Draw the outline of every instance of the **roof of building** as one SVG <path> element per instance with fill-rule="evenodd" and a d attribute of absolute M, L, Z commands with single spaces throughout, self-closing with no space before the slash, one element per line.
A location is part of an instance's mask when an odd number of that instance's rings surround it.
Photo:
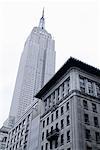
<path fill-rule="evenodd" d="M 51 87 L 58 81 L 56 80 L 58 80 L 72 67 L 77 67 L 87 72 L 97 76 L 100 77 L 100 70 L 96 68 L 81 61 L 74 58 L 70 57 L 64 64 L 57 72 L 46 84 L 35 96 L 37 98 L 41 98 L 50 88 Z"/>

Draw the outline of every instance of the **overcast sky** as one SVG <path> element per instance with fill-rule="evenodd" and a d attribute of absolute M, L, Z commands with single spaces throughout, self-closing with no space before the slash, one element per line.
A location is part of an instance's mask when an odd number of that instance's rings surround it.
<path fill-rule="evenodd" d="M 53 38 L 55 39 L 56 61 L 56 72 L 70 56 L 72 56 L 94 66 L 100 68 L 100 0 L 48 0 L 44 1 L 40 0 L 36 0 L 29 1 L 31 0 L 6 0 L 0 1 L 0 127 L 4 121 L 8 116 L 11 102 L 17 73 L 20 58 L 24 45 L 26 39 L 34 26 L 38 26 L 39 21 L 42 12 L 42 8 L 45 7 L 45 20 L 46 24 L 45 26 L 47 31 L 52 34 Z"/>

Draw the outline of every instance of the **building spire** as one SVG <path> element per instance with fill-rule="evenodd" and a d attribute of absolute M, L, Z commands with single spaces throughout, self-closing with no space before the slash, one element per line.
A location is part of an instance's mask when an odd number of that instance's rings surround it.
<path fill-rule="evenodd" d="M 44 29 L 45 28 L 45 24 L 44 13 L 44 9 L 43 7 L 42 15 L 41 19 L 40 17 L 39 28 Z"/>

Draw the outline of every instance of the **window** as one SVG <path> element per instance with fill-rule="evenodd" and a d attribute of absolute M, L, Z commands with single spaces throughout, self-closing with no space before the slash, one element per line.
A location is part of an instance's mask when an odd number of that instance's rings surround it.
<path fill-rule="evenodd" d="M 89 124 L 89 115 L 88 114 L 84 114 L 84 120 L 85 124 Z"/>
<path fill-rule="evenodd" d="M 42 134 L 42 142 L 44 139 L 44 131 Z"/>
<path fill-rule="evenodd" d="M 95 127 L 99 127 L 98 118 L 96 117 L 94 117 L 94 125 Z"/>
<path fill-rule="evenodd" d="M 97 112 L 96 104 L 92 103 L 92 108 L 93 112 Z"/>
<path fill-rule="evenodd" d="M 45 108 L 47 105 L 47 99 L 43 102 L 45 103 Z"/>
<path fill-rule="evenodd" d="M 63 115 L 64 111 L 63 107 L 64 108 L 62 105 L 61 110 L 61 115 Z"/>
<path fill-rule="evenodd" d="M 70 142 L 70 131 L 71 130 L 67 131 L 67 142 Z"/>
<path fill-rule="evenodd" d="M 56 123 L 56 129 L 58 129 L 58 123 Z"/>
<path fill-rule="evenodd" d="M 64 143 L 64 134 L 62 134 L 61 137 L 61 145 L 65 144 Z"/>
<path fill-rule="evenodd" d="M 86 150 L 92 150 L 92 147 L 88 146 L 87 145 Z"/>
<path fill-rule="evenodd" d="M 46 138 L 48 135 L 48 128 L 46 131 Z"/>
<path fill-rule="evenodd" d="M 51 128 L 51 134 L 53 131 L 53 125 Z"/>
<path fill-rule="evenodd" d="M 47 119 L 47 125 L 49 125 L 49 116 Z"/>
<path fill-rule="evenodd" d="M 69 115 L 67 117 L 67 126 L 70 124 Z"/>
<path fill-rule="evenodd" d="M 45 150 L 48 150 L 48 143 L 46 143 L 46 145 Z"/>
<path fill-rule="evenodd" d="M 58 139 L 55 139 L 55 148 L 59 147 L 58 146 Z"/>
<path fill-rule="evenodd" d="M 88 81 L 88 90 L 89 94 L 93 95 L 93 85 L 92 81 Z"/>
<path fill-rule="evenodd" d="M 100 99 L 100 84 L 98 84 L 96 85 L 97 97 L 99 97 Z"/>
<path fill-rule="evenodd" d="M 84 77 L 80 77 L 80 88 L 81 92 L 84 92 L 85 94 L 85 78 Z"/>
<path fill-rule="evenodd" d="M 71 150 L 71 148 L 67 148 L 67 150 Z"/>
<path fill-rule="evenodd" d="M 64 120 L 62 118 L 61 123 L 61 129 L 65 128 L 64 127 Z"/>
<path fill-rule="evenodd" d="M 68 112 L 69 108 L 69 102 L 67 102 L 66 105 L 66 109 Z"/>
<path fill-rule="evenodd" d="M 55 99 L 55 90 L 52 95 L 53 99 Z"/>
<path fill-rule="evenodd" d="M 43 150 L 43 144 L 41 147 L 41 150 Z"/>
<path fill-rule="evenodd" d="M 83 100 L 83 105 L 84 109 L 88 109 L 88 104 L 86 100 Z"/>
<path fill-rule="evenodd" d="M 90 131 L 91 130 L 87 129 L 86 128 L 85 133 L 86 140 L 90 140 L 89 141 L 91 140 L 91 136 Z"/>
<path fill-rule="evenodd" d="M 97 143 L 100 143 L 100 133 L 99 132 L 95 132 L 96 140 Z"/>
<path fill-rule="evenodd" d="M 45 119 L 43 122 L 43 129 L 45 126 Z"/>
<path fill-rule="evenodd" d="M 58 109 L 56 112 L 56 120 L 58 117 Z"/>
<path fill-rule="evenodd" d="M 50 141 L 50 149 L 52 149 L 52 141 Z"/>
<path fill-rule="evenodd" d="M 51 116 L 51 122 L 53 122 L 53 113 Z"/>

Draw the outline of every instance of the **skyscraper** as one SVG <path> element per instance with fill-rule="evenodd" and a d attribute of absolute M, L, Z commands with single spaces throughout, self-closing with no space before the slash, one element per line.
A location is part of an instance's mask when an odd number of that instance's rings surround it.
<path fill-rule="evenodd" d="M 20 118 L 25 111 L 28 106 L 32 103 L 34 94 L 36 94 L 43 86 L 53 75 L 55 72 L 55 48 L 54 41 L 52 38 L 51 34 L 48 33 L 45 29 L 45 23 L 44 14 L 44 10 L 43 10 L 41 19 L 40 20 L 39 25 L 38 27 L 34 27 L 31 33 L 27 39 L 25 43 L 24 48 L 20 61 L 17 77 L 11 105 L 9 116 L 9 124 L 10 126 Z"/>

